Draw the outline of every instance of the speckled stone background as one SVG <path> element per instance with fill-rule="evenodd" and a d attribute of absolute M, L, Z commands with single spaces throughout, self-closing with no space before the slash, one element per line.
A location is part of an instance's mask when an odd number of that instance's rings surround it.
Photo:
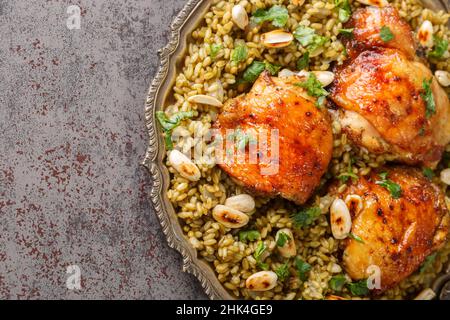
<path fill-rule="evenodd" d="M 184 4 L 185 0 L 0 0 L 0 281 L 0 298 L 17 299 L 191 299 L 206 298 L 196 279 L 182 272 L 180 255 L 168 247 L 148 198 L 150 178 L 140 164 L 144 156 L 147 138 L 144 123 L 144 102 L 149 85 L 158 65 L 157 49 L 166 44 L 170 22 Z M 81 268 L 82 290 L 66 289 L 66 267 L 74 264 Z M 82 7 L 81 30 L 70 30 L 66 27 L 67 7 L 74 4 Z"/>

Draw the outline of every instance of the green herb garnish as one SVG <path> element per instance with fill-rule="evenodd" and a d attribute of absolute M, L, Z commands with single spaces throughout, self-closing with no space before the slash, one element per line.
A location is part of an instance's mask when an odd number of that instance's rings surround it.
<path fill-rule="evenodd" d="M 310 60 L 309 52 L 305 52 L 299 59 L 297 62 L 297 69 L 299 70 L 303 70 L 308 68 Z"/>
<path fill-rule="evenodd" d="M 212 59 L 215 59 L 220 51 L 223 47 L 221 44 L 214 44 L 210 45 L 210 55 Z"/>
<path fill-rule="evenodd" d="M 244 61 L 247 59 L 248 53 L 247 46 L 244 44 L 238 44 L 234 49 L 231 56 L 231 60 L 236 64 Z"/>
<path fill-rule="evenodd" d="M 426 167 L 424 168 L 423 169 L 423 175 L 431 181 L 434 176 L 435 175 L 433 170 L 431 168 L 427 167 Z"/>
<path fill-rule="evenodd" d="M 180 125 L 181 121 L 193 117 L 193 112 L 191 111 L 185 112 L 183 111 L 176 113 L 169 118 L 163 111 L 157 111 L 156 116 L 162 128 L 164 133 L 165 143 L 168 150 L 173 150 L 173 144 L 171 136 L 173 129 Z"/>
<path fill-rule="evenodd" d="M 291 217 L 293 221 L 295 226 L 300 227 L 305 227 L 311 225 L 321 214 L 321 209 L 318 207 L 311 207 L 302 210 L 295 214 Z"/>
<path fill-rule="evenodd" d="M 276 245 L 279 247 L 283 247 L 286 243 L 286 242 L 290 240 L 290 236 L 283 232 L 280 232 L 278 235 L 276 242 Z"/>
<path fill-rule="evenodd" d="M 295 259 L 295 266 L 297 270 L 299 278 L 303 281 L 307 280 L 307 273 L 312 269 L 311 265 L 301 259 L 297 257 Z"/>
<path fill-rule="evenodd" d="M 420 273 L 424 273 L 430 266 L 432 266 L 435 261 L 437 254 L 438 253 L 434 253 L 428 256 L 427 256 L 424 262 L 421 266 L 419 271 Z"/>
<path fill-rule="evenodd" d="M 362 238 L 352 233 L 350 233 L 349 232 L 348 237 L 358 242 L 363 244 L 365 243 Z"/>
<path fill-rule="evenodd" d="M 359 281 L 350 283 L 347 284 L 348 288 L 353 296 L 364 296 L 368 294 L 369 292 L 369 290 L 367 286 L 367 279 L 364 279 Z"/>
<path fill-rule="evenodd" d="M 261 261 L 261 257 L 262 255 L 266 250 L 267 249 L 265 245 L 261 240 L 260 242 L 258 242 L 257 246 L 253 255 L 256 260 L 257 264 L 257 266 L 263 270 L 268 270 L 268 264 L 265 263 Z"/>
<path fill-rule="evenodd" d="M 353 37 L 353 32 L 354 28 L 349 28 L 345 29 L 340 29 L 337 31 L 345 36 L 349 37 Z"/>
<path fill-rule="evenodd" d="M 347 280 L 345 276 L 343 275 L 338 275 L 332 277 L 329 282 L 329 285 L 332 290 L 338 292 L 342 291 L 342 290 L 347 282 Z"/>
<path fill-rule="evenodd" d="M 278 280 L 282 282 L 288 278 L 290 276 L 290 272 L 288 267 L 288 263 L 287 262 L 277 268 L 275 271 L 278 277 Z"/>
<path fill-rule="evenodd" d="M 434 41 L 434 49 L 428 53 L 428 57 L 435 59 L 441 59 L 444 55 L 447 50 L 448 50 L 448 46 L 449 42 L 437 36 L 435 36 L 433 37 Z"/>
<path fill-rule="evenodd" d="M 286 7 L 278 5 L 273 5 L 269 10 L 263 9 L 258 9 L 252 14 L 251 21 L 257 24 L 261 24 L 267 21 L 271 21 L 273 26 L 280 28 L 284 26 L 287 22 L 289 17 L 288 11 Z"/>
<path fill-rule="evenodd" d="M 380 31 L 380 37 L 383 41 L 384 42 L 388 42 L 394 39 L 394 36 L 391 30 L 388 26 L 383 26 Z"/>
<path fill-rule="evenodd" d="M 398 199 L 400 198 L 402 194 L 402 190 L 400 186 L 398 184 L 387 178 L 388 174 L 387 172 L 383 172 L 378 175 L 380 176 L 382 180 L 376 181 L 375 183 L 387 189 L 391 194 L 394 199 Z"/>
<path fill-rule="evenodd" d="M 339 175 L 338 178 L 339 179 L 345 183 L 347 182 L 349 178 L 351 178 L 355 180 L 358 180 L 359 178 L 360 177 L 356 174 L 352 172 L 344 172 Z"/>
<path fill-rule="evenodd" d="M 266 66 L 264 62 L 257 61 L 253 61 L 245 71 L 244 71 L 242 79 L 244 82 L 251 83 L 255 82 L 259 75 L 264 71 Z"/>
<path fill-rule="evenodd" d="M 340 22 L 344 23 L 348 21 L 352 13 L 350 4 L 348 0 L 335 0 L 335 5 L 337 9 L 338 7 L 338 18 Z"/>
<path fill-rule="evenodd" d="M 427 118 L 431 117 L 432 115 L 436 113 L 436 107 L 434 98 L 433 93 L 431 88 L 431 84 L 433 79 L 432 78 L 429 80 L 423 80 L 422 87 L 424 91 L 421 95 L 422 99 L 426 102 L 426 108 L 425 113 Z"/>
<path fill-rule="evenodd" d="M 268 62 L 266 62 L 265 65 L 265 69 L 270 72 L 272 76 L 275 76 L 281 68 L 281 66 L 279 65 L 272 64 Z"/>
<path fill-rule="evenodd" d="M 254 241 L 260 238 L 260 233 L 256 230 L 248 230 L 246 231 L 240 231 L 239 234 L 239 241 L 241 242 Z"/>
<path fill-rule="evenodd" d="M 324 89 L 322 85 L 317 79 L 317 78 L 314 73 L 309 73 L 307 80 L 301 83 L 297 83 L 294 85 L 307 89 L 308 95 L 315 97 L 326 96 L 328 95 L 328 92 Z"/>
<path fill-rule="evenodd" d="M 302 46 L 306 48 L 309 52 L 313 52 L 326 43 L 329 39 L 326 37 L 321 36 L 316 34 L 314 29 L 304 26 L 299 26 L 294 32 L 294 37 L 299 41 Z"/>

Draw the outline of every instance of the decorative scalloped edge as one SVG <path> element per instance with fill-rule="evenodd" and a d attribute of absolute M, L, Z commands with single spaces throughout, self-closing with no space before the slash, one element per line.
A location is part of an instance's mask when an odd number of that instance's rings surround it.
<path fill-rule="evenodd" d="M 145 118 L 149 136 L 149 143 L 143 164 L 149 171 L 153 181 L 150 193 L 150 197 L 155 211 L 167 240 L 168 246 L 180 252 L 183 258 L 183 271 L 193 274 L 200 282 L 203 288 L 210 299 L 223 299 L 219 292 L 216 291 L 211 281 L 205 274 L 201 267 L 197 263 L 198 259 L 187 249 L 177 236 L 164 207 L 162 195 L 162 173 L 157 164 L 159 148 L 159 142 L 156 130 L 155 132 L 156 125 L 154 116 L 156 108 L 155 103 L 160 88 L 168 73 L 170 61 L 179 44 L 181 28 L 188 19 L 193 10 L 202 0 L 189 0 L 179 13 L 172 23 L 169 43 L 163 48 L 158 51 L 160 58 L 160 67 L 153 80 L 150 88 L 148 94 L 145 111 Z"/>
<path fill-rule="evenodd" d="M 212 282 L 213 280 L 209 279 L 205 272 L 198 264 L 199 259 L 190 252 L 177 236 L 164 206 L 164 201 L 162 197 L 162 173 L 157 164 L 159 148 L 159 142 L 156 130 L 155 115 L 156 108 L 155 103 L 160 88 L 168 73 L 170 61 L 179 44 L 181 29 L 192 13 L 194 8 L 203 1 L 209 0 L 189 0 L 171 24 L 171 31 L 168 44 L 163 48 L 158 51 L 160 58 L 160 67 L 153 80 L 148 93 L 145 110 L 145 119 L 149 137 L 149 143 L 143 164 L 149 171 L 153 181 L 150 193 L 150 197 L 156 214 L 160 222 L 163 232 L 166 235 L 168 246 L 180 252 L 183 258 L 183 271 L 193 274 L 200 282 L 205 292 L 210 299 L 222 299 L 227 298 L 218 292 Z M 450 1 L 440 0 L 440 2 L 444 8 L 448 8 Z M 219 280 L 215 279 L 216 283 Z"/>

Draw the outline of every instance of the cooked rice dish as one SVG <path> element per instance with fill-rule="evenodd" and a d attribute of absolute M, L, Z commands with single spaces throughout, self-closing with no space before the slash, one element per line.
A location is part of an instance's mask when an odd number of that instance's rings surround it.
<path fill-rule="evenodd" d="M 186 237 L 202 259 L 208 261 L 222 284 L 232 295 L 242 299 L 412 299 L 421 293 L 426 297 L 433 281 L 448 262 L 450 255 L 448 236 L 450 221 L 450 107 L 448 102 L 450 69 L 448 45 L 450 34 L 447 24 L 450 14 L 428 10 L 417 0 L 312 0 L 213 0 L 202 22 L 191 35 L 181 69 L 173 87 L 173 101 L 157 114 L 165 139 L 167 155 L 165 161 L 171 180 L 167 196 L 174 208 Z M 280 127 L 280 172 L 272 178 L 261 175 L 253 167 L 236 164 L 217 164 L 215 160 L 215 143 L 205 138 L 213 130 L 268 127 Z M 368 279 L 379 270 L 382 284 L 371 288 Z M 202 157 L 194 162 L 181 153 L 201 152 Z M 235 137 L 244 148 L 249 148 L 250 138 Z"/>

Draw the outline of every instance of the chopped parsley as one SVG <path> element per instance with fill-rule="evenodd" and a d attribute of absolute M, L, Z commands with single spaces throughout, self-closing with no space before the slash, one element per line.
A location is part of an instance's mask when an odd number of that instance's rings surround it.
<path fill-rule="evenodd" d="M 289 235 L 283 232 L 280 232 L 278 235 L 276 242 L 276 245 L 279 247 L 283 247 L 290 239 Z"/>
<path fill-rule="evenodd" d="M 310 57 L 309 52 L 305 52 L 299 59 L 297 62 L 297 69 L 299 70 L 303 70 L 308 68 L 310 60 Z"/>
<path fill-rule="evenodd" d="M 261 24 L 267 21 L 271 21 L 273 26 L 280 28 L 284 26 L 287 22 L 289 17 L 288 11 L 286 7 L 278 5 L 273 5 L 269 10 L 263 9 L 258 9 L 254 12 L 252 16 L 251 21 L 257 24 Z"/>
<path fill-rule="evenodd" d="M 383 26 L 380 31 L 380 36 L 383 41 L 384 42 L 388 42 L 394 39 L 394 36 L 391 30 L 388 26 Z"/>
<path fill-rule="evenodd" d="M 290 275 L 290 272 L 288 267 L 288 263 L 287 262 L 277 268 L 275 271 L 275 272 L 277 275 L 279 280 L 282 282 L 287 279 Z"/>
<path fill-rule="evenodd" d="M 344 23 L 348 21 L 352 13 L 350 4 L 348 0 L 335 0 L 335 6 L 338 10 L 338 18 L 340 22 Z"/>
<path fill-rule="evenodd" d="M 231 60 L 235 63 L 239 63 L 245 61 L 247 58 L 248 54 L 247 45 L 246 47 L 245 43 L 241 43 L 237 45 L 236 45 L 233 51 L 231 56 Z"/>
<path fill-rule="evenodd" d="M 349 232 L 348 237 L 358 242 L 363 244 L 365 243 L 362 238 L 352 233 L 350 233 Z"/>
<path fill-rule="evenodd" d="M 265 69 L 270 72 L 272 76 L 276 75 L 281 68 L 281 66 L 279 65 L 272 64 L 268 62 L 266 62 L 265 65 Z"/>
<path fill-rule="evenodd" d="M 323 45 L 329 40 L 327 37 L 321 36 L 316 34 L 314 29 L 304 26 L 299 26 L 294 32 L 294 37 L 295 37 L 297 41 L 299 41 L 302 46 L 306 48 L 309 52 L 313 52 Z"/>
<path fill-rule="evenodd" d="M 276 75 L 280 69 L 281 67 L 282 66 L 272 64 L 268 62 L 254 61 L 247 67 L 247 68 L 244 72 L 241 79 L 237 82 L 240 83 L 254 83 L 261 73 L 265 70 L 269 71 L 272 75 Z"/>
<path fill-rule="evenodd" d="M 378 175 L 380 176 L 382 180 L 379 180 L 375 182 L 376 184 L 381 186 L 388 190 L 391 194 L 394 199 L 398 199 L 400 198 L 402 194 L 402 190 L 400 186 L 398 184 L 387 178 L 388 174 L 387 172 L 383 172 Z"/>
<path fill-rule="evenodd" d="M 307 80 L 301 83 L 295 83 L 295 85 L 306 89 L 309 96 L 316 97 L 318 98 L 316 104 L 316 106 L 320 108 L 325 100 L 325 98 L 328 94 L 328 92 L 324 89 L 322 85 L 317 79 L 317 78 L 314 73 L 309 73 Z"/>
<path fill-rule="evenodd" d="M 173 129 L 180 125 L 181 121 L 193 117 L 193 112 L 191 111 L 185 112 L 183 111 L 176 113 L 169 118 L 167 116 L 163 111 L 157 111 L 156 116 L 162 128 L 164 133 L 165 143 L 168 150 L 173 150 L 173 144 L 171 135 Z"/>
<path fill-rule="evenodd" d="M 426 108 L 425 113 L 427 118 L 431 117 L 432 115 L 436 113 L 436 107 L 434 98 L 433 93 L 431 88 L 432 78 L 428 80 L 428 81 L 424 79 L 422 85 L 422 87 L 424 91 L 421 95 L 422 99 L 426 102 Z"/>
<path fill-rule="evenodd" d="M 215 59 L 219 53 L 220 51 L 223 47 L 221 44 L 213 44 L 211 45 L 210 46 L 210 55 L 212 59 Z"/>
<path fill-rule="evenodd" d="M 264 62 L 257 61 L 253 61 L 247 68 L 244 72 L 242 78 L 243 82 L 251 83 L 255 82 L 259 75 L 265 70 L 266 66 Z"/>
<path fill-rule="evenodd" d="M 349 37 L 353 37 L 353 32 L 354 28 L 349 28 L 345 29 L 340 29 L 337 31 L 345 36 Z"/>
<path fill-rule="evenodd" d="M 434 176 L 435 175 L 433 170 L 431 168 L 427 167 L 426 167 L 424 168 L 423 169 L 423 175 L 431 181 Z"/>
<path fill-rule="evenodd" d="M 311 265 L 304 261 L 300 258 L 296 257 L 294 263 L 297 270 L 298 275 L 300 279 L 300 280 L 305 281 L 307 280 L 307 273 L 312 269 Z"/>
<path fill-rule="evenodd" d="M 359 179 L 358 175 L 357 175 L 354 173 L 353 172 L 352 166 L 355 160 L 351 157 L 349 161 L 347 172 L 341 173 L 338 177 L 338 179 L 345 183 L 350 179 L 348 178 L 352 178 L 352 180 L 357 180 Z"/>
<path fill-rule="evenodd" d="M 305 227 L 311 225 L 321 214 L 321 209 L 318 207 L 311 207 L 302 210 L 295 214 L 291 217 L 296 227 Z"/>
<path fill-rule="evenodd" d="M 420 273 L 424 273 L 428 268 L 432 266 L 435 261 L 437 254 L 437 252 L 426 257 L 425 261 L 424 262 L 421 266 L 419 271 Z"/>
<path fill-rule="evenodd" d="M 239 234 L 239 241 L 241 242 L 254 241 L 260 238 L 260 233 L 256 230 L 248 230 L 246 231 L 240 231 Z"/>
<path fill-rule="evenodd" d="M 369 290 L 367 286 L 367 279 L 364 279 L 359 281 L 350 283 L 347 284 L 348 288 L 353 296 L 364 296 L 368 294 L 369 292 Z"/>
<path fill-rule="evenodd" d="M 303 82 L 294 84 L 296 85 L 303 88 L 307 89 L 308 95 L 315 97 L 326 96 L 328 95 L 328 92 L 324 89 L 322 85 L 318 80 L 314 73 L 309 73 L 307 80 Z"/>
<path fill-rule="evenodd" d="M 256 260 L 257 264 L 258 267 L 264 270 L 268 270 L 268 264 L 262 262 L 261 259 L 262 254 L 266 251 L 266 247 L 264 243 L 261 240 L 257 245 L 257 246 L 253 255 Z"/>
<path fill-rule="evenodd" d="M 347 282 L 347 280 L 345 276 L 343 275 L 338 275 L 332 277 L 329 282 L 329 287 L 334 291 L 338 292 L 342 291 L 342 290 Z"/>
<path fill-rule="evenodd" d="M 448 46 L 449 42 L 437 36 L 435 36 L 433 37 L 434 41 L 434 49 L 428 53 L 428 57 L 435 59 L 441 59 L 444 55 L 448 49 Z"/>

